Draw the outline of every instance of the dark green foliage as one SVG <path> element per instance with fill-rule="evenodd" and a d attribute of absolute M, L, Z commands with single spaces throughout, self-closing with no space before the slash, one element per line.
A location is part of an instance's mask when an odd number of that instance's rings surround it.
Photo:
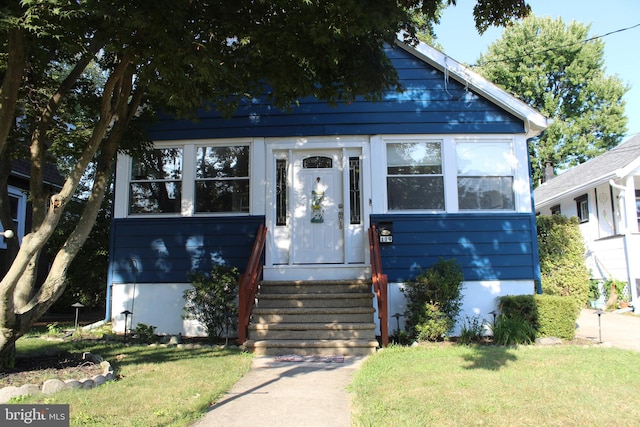
<path fill-rule="evenodd" d="M 462 269 L 455 259 L 445 260 L 441 258 L 438 262 L 425 271 L 421 271 L 417 277 L 407 282 L 402 291 L 407 301 L 407 308 L 405 312 L 405 326 L 410 336 L 420 339 L 426 339 L 430 340 L 439 339 L 452 331 L 461 308 L 463 281 Z"/>
<path fill-rule="evenodd" d="M 227 323 L 232 319 L 237 318 L 237 309 L 236 302 L 239 272 L 236 267 L 214 266 L 209 277 L 200 272 L 190 273 L 189 278 L 194 288 L 185 291 L 183 295 L 186 301 L 184 318 L 200 321 L 210 338 L 220 338 L 226 334 Z"/>
<path fill-rule="evenodd" d="M 572 301 L 564 297 L 548 295 L 536 295 L 534 297 L 537 309 L 537 323 L 536 328 L 537 332 L 536 337 L 555 337 L 567 340 L 572 340 L 575 336 L 575 327 L 577 318 L 579 313 L 576 309 Z"/>
<path fill-rule="evenodd" d="M 458 339 L 460 343 L 464 344 L 468 344 L 478 342 L 482 340 L 484 336 L 485 328 L 485 323 L 481 320 L 480 316 L 476 316 L 472 317 L 466 317 L 463 323 L 460 328 L 460 335 Z"/>
<path fill-rule="evenodd" d="M 147 325 L 143 323 L 138 323 L 134 331 L 133 332 L 133 336 L 136 341 L 140 343 L 149 344 L 155 342 L 156 338 L 155 332 L 156 326 Z"/>
<path fill-rule="evenodd" d="M 496 323 L 492 327 L 494 343 L 500 345 L 510 345 L 529 344 L 535 340 L 536 332 L 530 322 L 518 316 L 510 317 L 504 314 L 502 314 L 496 318 Z"/>
<path fill-rule="evenodd" d="M 555 337 L 567 340 L 573 339 L 575 335 L 575 325 L 579 311 L 576 307 L 574 299 L 555 295 L 519 295 L 515 296 L 504 296 L 499 298 L 499 309 L 503 318 L 514 319 L 525 322 L 530 325 L 534 332 L 533 338 L 540 337 Z"/>
<path fill-rule="evenodd" d="M 537 326 L 538 320 L 538 316 L 536 303 L 534 295 L 516 295 L 512 296 L 504 296 L 499 298 L 499 310 L 501 314 L 511 318 L 517 317 L 525 320 L 535 327 Z"/>
<path fill-rule="evenodd" d="M 625 101 L 623 97 L 629 88 L 616 76 L 605 75 L 604 38 L 591 37 L 589 25 L 574 21 L 569 23 L 547 17 L 531 16 L 505 29 L 500 38 L 489 47 L 487 52 L 479 58 L 476 70 L 486 77 L 553 120 L 543 134 L 533 139 L 529 145 L 533 179 L 536 186 L 542 179 L 546 164 L 550 163 L 556 170 L 568 168 L 584 162 L 618 145 L 626 131 Z"/>
<path fill-rule="evenodd" d="M 569 297 L 573 299 L 577 309 L 584 307 L 588 299 L 590 283 L 589 273 L 585 263 L 584 254 L 585 249 L 582 236 L 580 232 L 578 219 L 574 217 L 569 218 L 563 215 L 537 216 L 537 226 L 543 294 Z"/>

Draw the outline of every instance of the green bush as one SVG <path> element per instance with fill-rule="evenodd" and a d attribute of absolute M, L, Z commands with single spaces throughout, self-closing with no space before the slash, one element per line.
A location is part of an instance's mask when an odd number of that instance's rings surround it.
<path fill-rule="evenodd" d="M 136 341 L 140 343 L 149 344 L 155 342 L 156 338 L 155 332 L 156 326 L 147 325 L 143 323 L 138 323 L 134 331 L 133 332 L 133 336 Z"/>
<path fill-rule="evenodd" d="M 531 344 L 535 339 L 536 335 L 536 331 L 530 322 L 520 317 L 509 317 L 501 313 L 496 319 L 495 325 L 492 325 L 493 339 L 495 344 L 502 345 L 510 345 Z"/>
<path fill-rule="evenodd" d="M 479 315 L 472 317 L 466 317 L 463 323 L 460 328 L 459 342 L 463 344 L 468 344 L 481 341 L 483 339 L 485 330 L 485 324 Z"/>
<path fill-rule="evenodd" d="M 543 294 L 558 295 L 573 298 L 577 308 L 582 308 L 588 300 L 590 283 L 588 270 L 586 266 L 584 254 L 585 250 L 582 236 L 580 232 L 578 219 L 574 217 L 569 218 L 563 215 L 537 216 L 537 226 L 541 273 Z"/>
<path fill-rule="evenodd" d="M 405 312 L 405 327 L 409 335 L 420 340 L 425 339 L 431 340 L 440 339 L 452 331 L 461 308 L 463 278 L 462 269 L 455 259 L 445 260 L 441 258 L 438 262 L 425 271 L 421 272 L 416 278 L 408 281 L 402 291 L 407 301 L 407 308 Z"/>
<path fill-rule="evenodd" d="M 544 295 L 528 295 L 504 296 L 499 298 L 499 308 L 501 315 L 509 319 L 517 319 L 528 323 L 535 332 L 534 337 L 555 337 L 567 340 L 573 339 L 575 335 L 575 325 L 579 311 L 576 307 L 574 298 L 542 294 Z"/>
<path fill-rule="evenodd" d="M 536 337 L 555 337 L 567 340 L 572 340 L 575 336 L 575 326 L 579 312 L 575 307 L 573 300 L 565 297 L 546 295 L 535 295 L 534 297 L 537 309 L 537 323 L 536 328 L 537 332 Z"/>
<path fill-rule="evenodd" d="M 184 292 L 183 296 L 186 301 L 183 318 L 197 320 L 203 325 L 210 338 L 223 338 L 229 319 L 237 318 L 237 309 L 236 302 L 239 272 L 236 267 L 214 266 L 209 277 L 200 272 L 195 272 L 188 274 L 193 287 Z"/>

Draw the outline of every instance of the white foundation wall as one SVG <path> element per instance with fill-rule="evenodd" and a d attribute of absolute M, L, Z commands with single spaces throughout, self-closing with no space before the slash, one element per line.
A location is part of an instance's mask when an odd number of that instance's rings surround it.
<path fill-rule="evenodd" d="M 135 329 L 136 325 L 140 323 L 156 327 L 155 334 L 161 334 L 174 335 L 181 334 L 185 336 L 207 336 L 204 328 L 198 322 L 182 319 L 185 302 L 183 295 L 184 291 L 192 287 L 189 284 L 112 284 L 111 296 L 112 306 L 111 311 L 112 327 L 115 333 L 125 333 L 125 316 L 123 312 L 127 310 L 134 313 L 128 316 L 127 329 Z"/>
<path fill-rule="evenodd" d="M 454 336 L 459 334 L 461 326 L 466 318 L 478 317 L 489 325 L 493 320 L 492 311 L 497 311 L 497 297 L 509 295 L 532 295 L 534 291 L 534 281 L 474 281 L 464 282 L 462 305 L 459 319 L 453 332 Z M 404 313 L 406 309 L 406 300 L 402 291 L 405 283 L 389 283 L 388 292 L 389 306 L 389 334 L 393 335 L 398 328 L 399 321 L 400 330 L 404 330 Z M 380 335 L 380 326 L 377 311 L 375 316 L 376 324 L 376 334 Z M 392 316 L 397 313 L 401 315 L 398 320 Z M 374 305 L 377 309 L 377 300 Z"/>

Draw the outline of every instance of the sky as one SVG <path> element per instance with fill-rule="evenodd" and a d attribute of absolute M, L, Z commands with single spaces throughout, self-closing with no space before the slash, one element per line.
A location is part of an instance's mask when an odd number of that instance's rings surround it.
<path fill-rule="evenodd" d="M 561 19 L 566 23 L 576 21 L 591 25 L 590 37 L 601 35 L 640 24 L 640 0 L 528 0 L 534 15 Z M 640 26 L 632 29 L 615 33 L 602 38 L 605 44 L 604 65 L 606 75 L 617 75 L 630 89 L 625 96 L 626 104 L 625 110 L 628 118 L 627 132 L 622 142 L 640 132 L 640 53 Z M 488 50 L 488 46 L 502 36 L 502 28 L 491 27 L 481 37 L 475 28 L 472 11 L 475 0 L 457 0 L 457 6 L 452 6 L 446 9 L 439 25 L 435 28 L 437 39 L 446 54 L 455 60 L 464 64 L 474 64 L 480 55 Z"/>

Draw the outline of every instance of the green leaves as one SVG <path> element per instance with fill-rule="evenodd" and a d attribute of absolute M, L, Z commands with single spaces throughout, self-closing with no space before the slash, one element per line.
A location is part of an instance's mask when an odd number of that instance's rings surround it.
<path fill-rule="evenodd" d="M 628 89 L 618 78 L 605 75 L 603 51 L 604 43 L 601 39 L 589 39 L 589 26 L 576 22 L 566 24 L 560 19 L 541 18 L 532 16 L 505 30 L 502 37 L 489 47 L 489 51 L 478 59 L 478 71 L 484 76 L 510 92 L 514 92 L 524 101 L 554 121 L 541 137 L 537 138 L 530 146 L 534 182 L 538 183 L 543 175 L 544 165 L 550 161 L 558 170 L 579 164 L 617 145 L 626 131 L 627 120 L 624 114 L 624 102 L 622 98 Z"/>

